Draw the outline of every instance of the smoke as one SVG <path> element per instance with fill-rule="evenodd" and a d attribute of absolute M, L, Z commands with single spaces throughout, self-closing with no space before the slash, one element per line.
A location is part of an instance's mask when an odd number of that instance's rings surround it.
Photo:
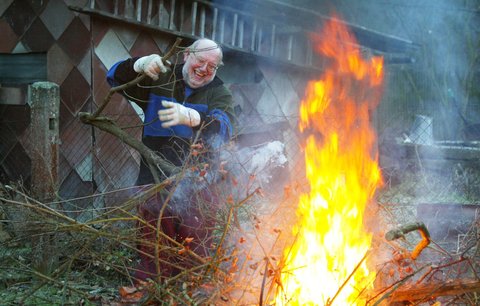
<path fill-rule="evenodd" d="M 465 126 L 480 122 L 479 114 L 473 107 L 478 104 L 478 97 L 471 96 L 479 76 L 474 73 L 478 66 L 477 54 L 479 37 L 479 2 L 473 0 L 461 1 L 452 0 L 398 1 L 374 0 L 357 1 L 353 0 L 323 1 L 304 0 L 300 1 L 280 0 L 254 5 L 238 1 L 234 5 L 230 2 L 217 0 L 216 3 L 233 6 L 237 9 L 247 11 L 252 14 L 299 25 L 313 31 L 322 24 L 324 18 L 334 11 L 347 22 L 391 38 L 384 40 L 374 38 L 369 42 L 360 42 L 396 53 L 401 40 L 406 46 L 409 41 L 419 48 L 413 50 L 412 45 L 405 47 L 408 54 L 416 61 L 405 68 L 410 70 L 410 89 L 406 93 L 404 88 L 396 89 L 397 84 L 392 84 L 389 90 L 398 96 L 403 95 L 405 100 L 411 101 L 406 111 L 413 122 L 416 114 L 433 117 L 436 138 L 440 140 L 455 140 L 462 139 Z M 298 20 L 294 22 L 296 15 Z"/>
<path fill-rule="evenodd" d="M 388 67 L 390 81 L 386 90 L 389 99 L 384 99 L 382 107 L 394 111 L 400 109 L 397 117 L 407 116 L 411 120 L 402 122 L 404 130 L 412 137 L 419 118 L 425 118 L 424 122 L 431 120 L 433 131 L 433 145 L 428 152 L 410 147 L 409 155 L 411 159 L 401 159 L 397 145 L 386 156 L 396 164 L 400 158 L 405 165 L 415 159 L 419 170 L 416 174 L 409 168 L 401 168 L 401 181 L 385 193 L 381 201 L 401 205 L 394 213 L 395 218 L 392 222 L 405 223 L 417 218 L 425 222 L 433 234 L 448 227 L 439 223 L 437 216 L 420 213 L 421 205 L 417 207 L 412 205 L 418 203 L 467 203 L 474 200 L 479 194 L 471 194 L 469 185 L 478 179 L 467 168 L 461 167 L 461 157 L 451 155 L 453 151 L 461 152 L 461 148 L 453 148 L 453 143 L 461 143 L 464 140 L 480 140 L 480 134 L 473 124 L 480 122 L 480 114 L 478 110 L 479 96 L 474 90 L 479 80 L 478 69 L 480 14 L 478 1 L 433 0 L 417 1 L 384 1 L 380 0 L 362 1 L 350 1 L 342 0 L 336 2 L 336 8 L 347 21 L 384 34 L 411 41 L 419 47 L 413 54 L 416 62 L 402 67 Z M 392 117 L 392 122 L 384 122 L 386 126 L 394 124 L 393 112 L 384 117 Z M 399 77 L 404 77 L 408 86 L 400 86 Z M 433 239 L 442 242 L 445 237 L 434 236 Z M 388 135 L 392 141 L 401 134 Z M 440 147 L 446 140 L 452 143 L 448 146 Z M 451 216 L 446 216 L 450 221 L 455 222 Z M 452 159 L 458 161 L 452 164 Z"/>
<path fill-rule="evenodd" d="M 379 42 L 372 38 L 371 44 L 393 53 L 400 52 L 396 47 L 399 43 L 407 45 L 403 51 L 416 60 L 409 64 L 387 67 L 387 72 L 390 78 L 385 90 L 389 97 L 382 102 L 382 107 L 399 113 L 386 114 L 394 120 L 399 120 L 403 125 L 404 130 L 409 130 L 418 114 L 432 119 L 434 140 L 462 140 L 467 124 L 480 122 L 475 106 L 480 102 L 473 92 L 479 77 L 475 71 L 480 67 L 477 58 L 479 37 L 479 1 L 433 0 L 418 1 L 414 0 L 397 1 L 385 0 L 337 0 L 332 2 L 308 0 L 278 0 L 263 2 L 263 5 L 254 6 L 250 3 L 239 1 L 234 2 L 239 10 L 251 10 L 251 14 L 264 17 L 277 16 L 278 21 L 299 18 L 291 8 L 281 13 L 275 4 L 284 3 L 286 8 L 293 6 L 308 10 L 315 14 L 306 15 L 320 20 L 300 20 L 298 24 L 309 26 L 309 30 L 319 27 L 323 22 L 322 18 L 327 16 L 334 10 L 344 20 L 387 39 Z M 411 178 L 409 189 L 398 191 L 406 197 L 399 199 L 399 194 L 392 196 L 389 202 L 405 202 L 410 203 L 431 201 L 434 196 L 436 202 L 444 202 L 453 199 L 450 188 L 432 188 L 434 178 L 423 177 L 421 182 L 418 178 Z M 278 105 L 291 105 L 282 101 L 287 90 L 276 91 L 265 110 L 274 112 Z M 261 69 L 265 76 L 263 82 L 270 84 L 275 71 Z M 441 160 L 441 150 L 437 150 L 435 155 L 428 158 L 435 157 L 438 169 L 442 169 Z M 438 185 L 451 187 L 446 177 L 437 177 Z M 217 0 L 216 3 L 233 6 L 232 1 L 223 1 Z M 265 3 L 269 3 L 277 9 L 268 11 Z M 384 122 L 385 126 L 396 122 Z M 409 218 L 415 214 L 409 211 Z M 391 139 L 402 136 L 398 134 Z M 296 77 L 290 74 L 292 80 Z"/>
<path fill-rule="evenodd" d="M 474 69 L 478 46 L 478 4 L 472 1 L 437 0 L 389 2 L 388 1 L 339 1 L 338 9 L 348 21 L 385 34 L 409 40 L 420 46 L 414 55 L 416 62 L 410 67 L 406 67 L 412 71 L 412 92 L 407 96 L 415 102 L 411 105 L 416 108 L 411 116 L 418 114 L 434 117 L 435 135 L 439 140 L 457 140 L 463 136 L 461 132 L 465 124 L 464 119 L 472 123 L 480 120 L 475 112 L 467 111 L 475 101 L 471 95 L 472 83 L 472 73 Z M 395 83 L 388 90 L 395 91 Z"/>

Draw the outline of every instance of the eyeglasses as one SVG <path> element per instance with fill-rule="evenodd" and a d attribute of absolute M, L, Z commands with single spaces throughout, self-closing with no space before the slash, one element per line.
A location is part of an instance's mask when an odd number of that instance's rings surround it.
<path fill-rule="evenodd" d="M 196 52 L 191 52 L 193 55 L 197 64 L 201 65 L 199 66 L 205 66 L 203 65 L 207 64 L 206 67 L 207 72 L 211 74 L 215 72 L 219 67 L 220 66 L 210 63 L 205 59 L 196 55 Z"/>

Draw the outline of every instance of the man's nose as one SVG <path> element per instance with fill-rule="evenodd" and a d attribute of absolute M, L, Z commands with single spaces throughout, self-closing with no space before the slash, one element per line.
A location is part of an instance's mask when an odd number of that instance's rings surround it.
<path fill-rule="evenodd" d="M 203 62 L 205 63 L 201 63 L 197 64 L 200 66 L 198 67 L 206 70 L 208 69 L 208 62 Z"/>

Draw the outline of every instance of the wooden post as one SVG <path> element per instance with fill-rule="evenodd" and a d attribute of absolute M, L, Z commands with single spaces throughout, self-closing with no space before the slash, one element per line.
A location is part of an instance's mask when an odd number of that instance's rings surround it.
<path fill-rule="evenodd" d="M 43 203 L 47 203 L 52 201 L 56 198 L 59 182 L 59 111 L 60 101 L 59 86 L 50 82 L 37 82 L 30 86 L 29 103 L 31 107 L 31 127 L 30 132 L 32 149 L 31 154 L 32 176 L 32 194 L 35 199 Z M 32 247 L 34 254 L 34 266 L 39 273 L 50 274 L 56 268 L 58 261 L 55 248 L 55 234 L 43 234 L 42 228 L 38 228 L 35 235 L 32 236 Z M 37 224 L 41 227 L 41 222 Z"/>
<path fill-rule="evenodd" d="M 32 193 L 39 201 L 48 201 L 55 199 L 55 193 L 58 188 L 59 138 L 59 107 L 60 103 L 59 88 L 56 84 L 49 82 L 37 82 L 32 85 L 30 89 L 31 123 L 31 136 L 32 152 L 31 156 L 32 174 Z"/>

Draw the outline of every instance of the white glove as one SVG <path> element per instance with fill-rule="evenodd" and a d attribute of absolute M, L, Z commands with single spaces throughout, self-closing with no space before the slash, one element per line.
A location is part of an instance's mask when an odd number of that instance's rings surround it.
<path fill-rule="evenodd" d="M 178 103 L 162 100 L 162 104 L 166 109 L 159 110 L 158 113 L 159 118 L 162 122 L 162 127 L 167 128 L 177 125 L 186 125 L 190 127 L 195 127 L 199 125 L 201 121 L 200 114 L 195 110 L 191 108 L 186 107 Z"/>
<path fill-rule="evenodd" d="M 158 80 L 158 75 L 161 71 L 161 73 L 166 73 L 167 69 L 163 63 L 161 57 L 157 54 L 150 54 L 152 55 L 142 57 L 136 60 L 134 64 L 134 70 L 138 73 L 144 73 L 148 76 L 154 80 Z"/>

